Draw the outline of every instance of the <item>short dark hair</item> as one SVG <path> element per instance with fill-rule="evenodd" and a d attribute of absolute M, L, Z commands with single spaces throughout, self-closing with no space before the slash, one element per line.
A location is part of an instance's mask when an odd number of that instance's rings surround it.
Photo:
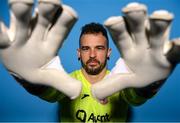
<path fill-rule="evenodd" d="M 107 40 L 107 47 L 109 47 L 109 42 L 107 32 L 105 28 L 102 24 L 93 22 L 90 23 L 85 25 L 81 28 L 81 33 L 79 39 L 79 48 L 81 45 L 80 41 L 81 43 L 81 39 L 82 35 L 87 34 L 91 34 L 102 33 L 102 34 Z"/>

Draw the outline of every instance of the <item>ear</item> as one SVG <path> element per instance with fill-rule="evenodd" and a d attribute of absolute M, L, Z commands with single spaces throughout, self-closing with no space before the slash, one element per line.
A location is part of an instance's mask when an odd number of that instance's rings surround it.
<path fill-rule="evenodd" d="M 80 53 L 80 49 L 78 47 L 77 52 L 78 60 L 80 60 L 80 55 L 81 57 Z"/>
<path fill-rule="evenodd" d="M 110 57 L 112 50 L 111 48 L 108 48 L 107 54 L 107 58 L 111 58 Z"/>

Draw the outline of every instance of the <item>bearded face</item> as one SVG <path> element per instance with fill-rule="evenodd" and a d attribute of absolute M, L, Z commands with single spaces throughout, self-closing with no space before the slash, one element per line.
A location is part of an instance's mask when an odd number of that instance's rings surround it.
<path fill-rule="evenodd" d="M 81 46 L 78 50 L 78 55 L 81 60 L 81 63 L 83 68 L 88 74 L 92 75 L 96 75 L 100 73 L 106 67 L 107 59 L 110 55 L 111 50 L 107 48 L 107 41 L 105 37 L 100 33 L 96 33 L 98 34 L 86 34 L 81 37 Z"/>
<path fill-rule="evenodd" d="M 94 58 L 90 58 L 85 64 L 81 59 L 81 64 L 82 66 L 88 74 L 92 75 L 96 75 L 100 73 L 106 66 L 107 60 L 106 60 L 103 62 L 100 61 Z"/>

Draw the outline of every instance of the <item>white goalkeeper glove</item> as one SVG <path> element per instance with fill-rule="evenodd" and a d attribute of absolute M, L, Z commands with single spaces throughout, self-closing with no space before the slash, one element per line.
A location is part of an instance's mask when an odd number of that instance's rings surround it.
<path fill-rule="evenodd" d="M 147 15 L 147 9 L 145 5 L 137 3 L 131 3 L 123 8 L 124 17 L 119 16 L 117 17 L 111 17 L 105 21 L 105 25 L 108 29 L 111 35 L 113 40 L 119 51 L 127 67 L 128 71 L 127 73 L 119 73 L 113 74 L 109 77 L 93 85 L 92 86 L 92 92 L 95 97 L 99 99 L 103 99 L 123 89 L 131 87 L 140 88 L 144 87 L 157 81 L 164 80 L 170 75 L 173 70 L 180 60 L 180 40 L 176 39 L 173 41 L 169 41 L 170 25 L 173 18 L 173 15 L 167 11 L 163 10 L 155 11 L 149 18 Z"/>
<path fill-rule="evenodd" d="M 78 18 L 76 12 L 70 7 L 66 5 L 61 5 L 60 0 L 38 0 L 38 11 L 33 18 L 32 16 L 33 0 L 9 0 L 11 11 L 11 18 L 10 27 L 8 30 L 1 22 L 0 35 L 0 56 L 2 61 L 4 65 L 11 74 L 21 79 L 33 84 L 40 84 L 52 87 L 58 90 L 66 95 L 72 99 L 76 98 L 80 94 L 81 90 L 82 83 L 72 78 L 62 69 L 58 70 L 52 67 L 48 68 L 47 67 L 50 61 L 57 56 L 59 48 L 61 47 L 65 39 Z"/>

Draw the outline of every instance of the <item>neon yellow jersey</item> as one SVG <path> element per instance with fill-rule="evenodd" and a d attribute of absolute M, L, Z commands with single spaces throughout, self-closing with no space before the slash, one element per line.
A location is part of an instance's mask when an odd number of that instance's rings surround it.
<path fill-rule="evenodd" d="M 115 94 L 107 99 L 107 101 L 103 104 L 98 101 L 92 97 L 91 90 L 90 91 L 91 86 L 90 82 L 88 82 L 82 73 L 81 70 L 77 70 L 72 73 L 71 72 L 71 76 L 82 82 L 83 86 L 82 91 L 80 95 L 77 99 L 70 101 L 69 110 L 68 112 L 69 112 L 71 116 L 70 117 L 74 120 L 72 121 L 83 122 L 106 122 L 113 121 L 114 118 L 112 117 L 113 112 L 115 111 L 112 111 L 116 109 L 119 107 L 119 109 L 117 110 L 123 110 L 118 106 L 118 107 L 117 107 L 119 100 L 119 93 Z M 124 117 L 120 117 L 120 115 L 119 115 L 116 117 L 120 119 L 117 121 L 122 121 L 122 119 L 120 118 L 123 118 L 123 122 L 126 118 L 123 116 Z M 62 107 L 67 107 L 67 104 L 69 101 L 64 101 L 66 102 L 62 103 Z M 67 108 L 60 112 L 62 112 L 62 119 L 60 120 L 63 120 L 63 114 L 65 111 L 66 113 L 68 109 Z M 127 107 L 127 103 L 124 108 L 125 110 L 124 114 L 125 113 L 126 115 Z M 66 120 L 70 119 L 67 116 Z M 110 71 L 107 71 L 107 75 L 109 72 Z M 113 115 L 113 116 L 117 116 L 115 115 Z M 66 106 L 64 106 L 65 104 Z"/>
<path fill-rule="evenodd" d="M 81 70 L 77 70 L 73 72 L 70 75 L 76 79 L 82 82 L 83 86 L 82 85 L 82 90 L 80 96 L 74 100 L 71 100 L 58 91 L 52 88 L 50 88 L 45 92 L 41 95 L 39 95 L 39 97 L 50 102 L 52 102 L 59 101 L 60 105 L 60 115 L 59 120 L 63 122 L 75 122 L 73 121 L 82 122 L 123 122 L 127 121 L 127 117 L 129 105 L 134 105 L 134 106 L 142 104 L 147 101 L 147 99 L 143 97 L 137 95 L 133 88 L 126 89 L 119 92 L 107 98 L 106 103 L 102 104 L 91 96 L 91 86 L 90 82 L 88 82 L 82 73 Z M 107 71 L 107 75 L 109 73 L 108 69 Z"/>
<path fill-rule="evenodd" d="M 83 85 L 82 91 L 80 95 L 77 99 L 73 101 L 71 107 L 73 115 L 74 116 L 76 121 L 81 121 L 88 122 L 86 121 L 98 122 L 96 121 L 105 122 L 110 121 L 112 105 L 110 99 L 108 99 L 107 104 L 102 104 L 98 101 L 92 97 L 91 90 L 90 91 L 91 86 L 90 81 L 89 83 L 83 75 L 81 71 L 82 70 L 77 70 L 71 74 L 72 76 L 73 77 L 81 81 Z M 118 96 L 114 96 L 114 98 L 116 97 Z M 109 73 L 108 70 L 107 73 Z"/>

